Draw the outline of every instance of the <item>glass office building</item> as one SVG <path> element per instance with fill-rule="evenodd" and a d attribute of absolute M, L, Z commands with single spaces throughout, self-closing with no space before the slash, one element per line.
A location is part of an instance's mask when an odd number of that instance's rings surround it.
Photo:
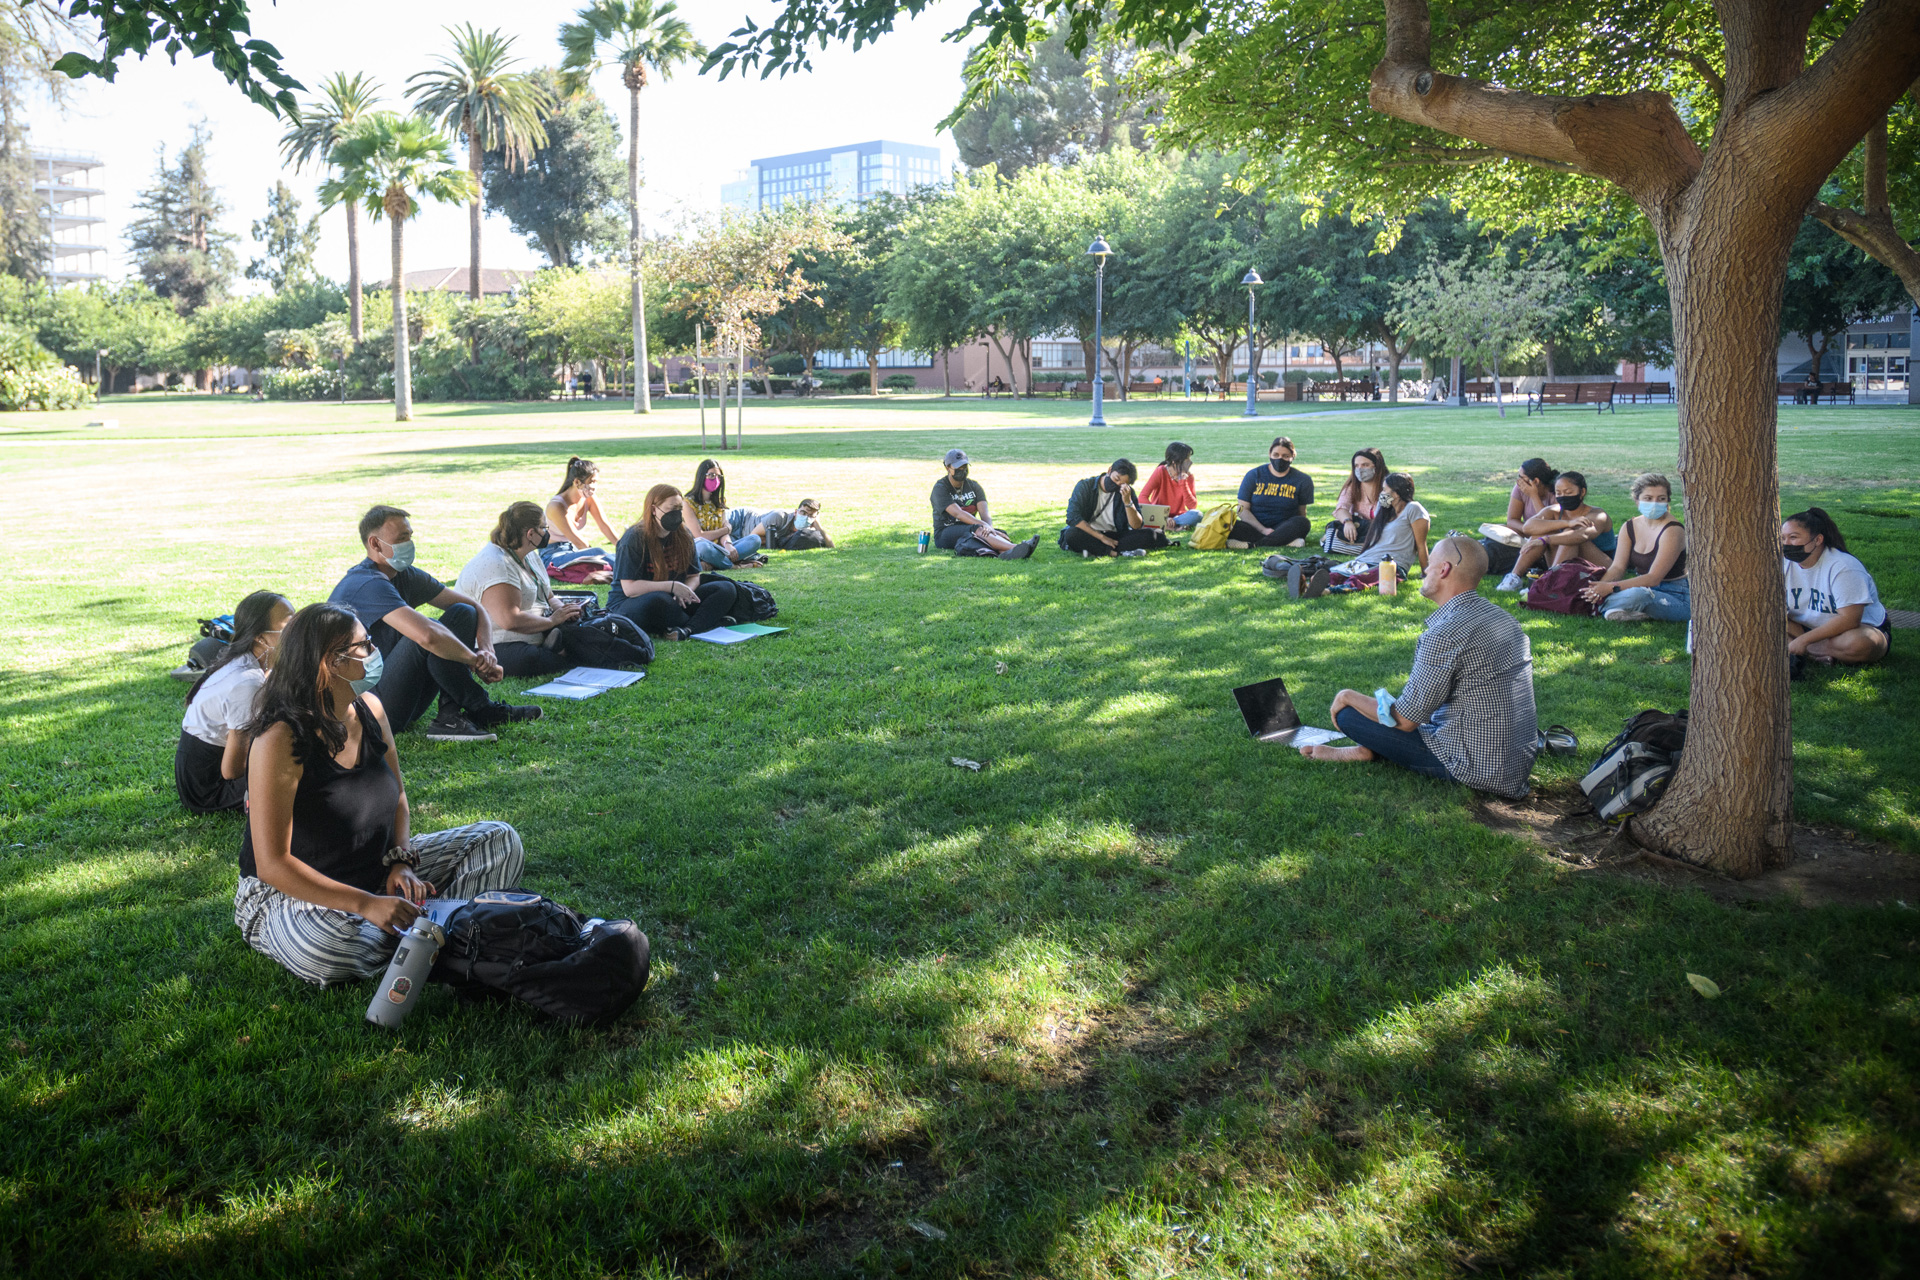
<path fill-rule="evenodd" d="M 754 160 L 741 178 L 722 186 L 722 203 L 740 210 L 775 209 L 790 200 L 863 201 L 881 190 L 903 195 L 918 187 L 943 181 L 940 152 L 936 147 L 879 140 Z"/>

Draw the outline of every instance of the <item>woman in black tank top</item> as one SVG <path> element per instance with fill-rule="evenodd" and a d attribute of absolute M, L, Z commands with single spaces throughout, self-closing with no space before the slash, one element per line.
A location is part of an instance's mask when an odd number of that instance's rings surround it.
<path fill-rule="evenodd" d="M 364 679 L 373 646 L 355 615 L 339 606 L 318 603 L 301 610 L 286 627 L 278 663 L 260 694 L 250 757 L 250 814 L 239 856 L 240 872 L 292 898 L 359 916 L 392 934 L 410 926 L 433 887 L 416 875 L 407 854 L 410 830 L 407 800 L 384 711 L 372 694 L 354 695 L 352 681 Z"/>
<path fill-rule="evenodd" d="M 1611 566 L 1581 592 L 1608 621 L 1627 622 L 1650 620 L 1684 622 L 1690 620 L 1690 590 L 1686 574 L 1686 530 L 1671 515 L 1671 486 L 1664 476 L 1648 472 L 1635 479 L 1631 490 L 1640 512 L 1620 530 Z"/>

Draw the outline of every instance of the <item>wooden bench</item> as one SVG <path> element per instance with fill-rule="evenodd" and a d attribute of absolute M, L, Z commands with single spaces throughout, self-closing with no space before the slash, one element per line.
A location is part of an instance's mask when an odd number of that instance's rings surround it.
<path fill-rule="evenodd" d="M 1155 382 L 1127 383 L 1126 394 L 1129 398 L 1136 395 L 1157 395 L 1163 392 L 1165 384 L 1156 380 Z"/>
<path fill-rule="evenodd" d="M 1828 403 L 1837 404 L 1843 395 L 1849 404 L 1855 403 L 1855 388 L 1851 381 L 1842 381 L 1838 382 L 1824 382 L 1820 384 L 1818 395 L 1830 398 Z"/>
<path fill-rule="evenodd" d="M 1656 396 L 1664 396 L 1669 403 L 1673 402 L 1673 391 L 1671 382 L 1622 382 L 1614 384 L 1616 397 L 1626 397 L 1630 403 L 1637 403 L 1643 395 L 1649 403 L 1653 403 Z"/>
<path fill-rule="evenodd" d="M 1036 382 L 1031 385 L 1031 393 L 1036 396 L 1043 395 L 1053 396 L 1057 398 L 1063 396 L 1065 392 L 1065 382 Z"/>
<path fill-rule="evenodd" d="M 1313 396 L 1316 400 L 1323 395 L 1335 395 L 1339 400 L 1344 401 L 1351 395 L 1368 400 L 1377 398 L 1377 388 L 1371 379 L 1341 379 L 1313 382 L 1306 385 L 1304 394 Z"/>
<path fill-rule="evenodd" d="M 1462 393 L 1478 400 L 1484 400 L 1494 395 L 1493 381 L 1462 381 Z M 1500 392 L 1503 397 L 1512 397 L 1514 393 L 1514 383 L 1510 380 L 1502 380 L 1500 384 Z"/>
<path fill-rule="evenodd" d="M 1546 383 L 1527 397 L 1527 414 L 1539 413 L 1543 415 L 1546 407 L 1557 405 L 1568 406 L 1594 406 L 1597 412 L 1614 412 L 1615 391 L 1616 383 L 1583 382 L 1579 383 Z"/>
<path fill-rule="evenodd" d="M 1776 399 L 1789 399 L 1796 403 L 1818 404 L 1821 397 L 1829 397 L 1829 403 L 1837 404 L 1843 395 L 1849 404 L 1855 403 L 1855 389 L 1851 381 L 1813 383 L 1801 381 L 1778 381 Z"/>

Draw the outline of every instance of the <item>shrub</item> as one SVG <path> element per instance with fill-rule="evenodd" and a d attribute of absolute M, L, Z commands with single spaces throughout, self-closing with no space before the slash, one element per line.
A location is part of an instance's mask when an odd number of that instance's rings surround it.
<path fill-rule="evenodd" d="M 882 385 L 887 389 L 895 391 L 911 391 L 917 388 L 917 380 L 912 374 L 897 373 L 888 376 L 884 379 Z"/>
<path fill-rule="evenodd" d="M 78 408 L 93 402 L 92 392 L 72 367 L 65 365 L 27 332 L 13 326 L 0 326 L 0 410 L 11 411 L 27 409 L 58 410 Z"/>
<path fill-rule="evenodd" d="M 771 357 L 768 363 L 773 374 L 791 377 L 800 374 L 805 367 L 805 359 L 797 353 L 779 353 Z"/>
<path fill-rule="evenodd" d="M 264 374 L 264 393 L 267 399 L 279 401 L 305 401 L 336 400 L 341 398 L 343 378 L 338 369 L 322 367 L 312 367 L 300 369 L 269 368 Z"/>

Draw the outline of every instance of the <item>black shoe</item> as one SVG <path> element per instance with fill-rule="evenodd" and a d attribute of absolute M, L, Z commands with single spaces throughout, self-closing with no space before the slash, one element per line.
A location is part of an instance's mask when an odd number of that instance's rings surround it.
<path fill-rule="evenodd" d="M 1037 545 L 1039 539 L 1037 534 L 1026 541 L 1014 545 L 1004 552 L 1000 553 L 999 558 L 1010 560 L 1022 560 L 1030 557 Z"/>
<path fill-rule="evenodd" d="M 452 742 L 497 742 L 497 735 L 475 725 L 456 710 L 442 710 L 427 727 L 425 735 L 429 741 Z"/>
<path fill-rule="evenodd" d="M 496 701 L 468 715 L 470 720 L 487 728 L 497 727 L 502 724 L 533 721 L 543 718 L 544 708 L 535 705 L 515 706 Z"/>
<path fill-rule="evenodd" d="M 1789 673 L 1790 681 L 1800 681 L 1806 678 L 1807 659 L 1805 654 L 1790 654 L 1789 659 Z"/>

